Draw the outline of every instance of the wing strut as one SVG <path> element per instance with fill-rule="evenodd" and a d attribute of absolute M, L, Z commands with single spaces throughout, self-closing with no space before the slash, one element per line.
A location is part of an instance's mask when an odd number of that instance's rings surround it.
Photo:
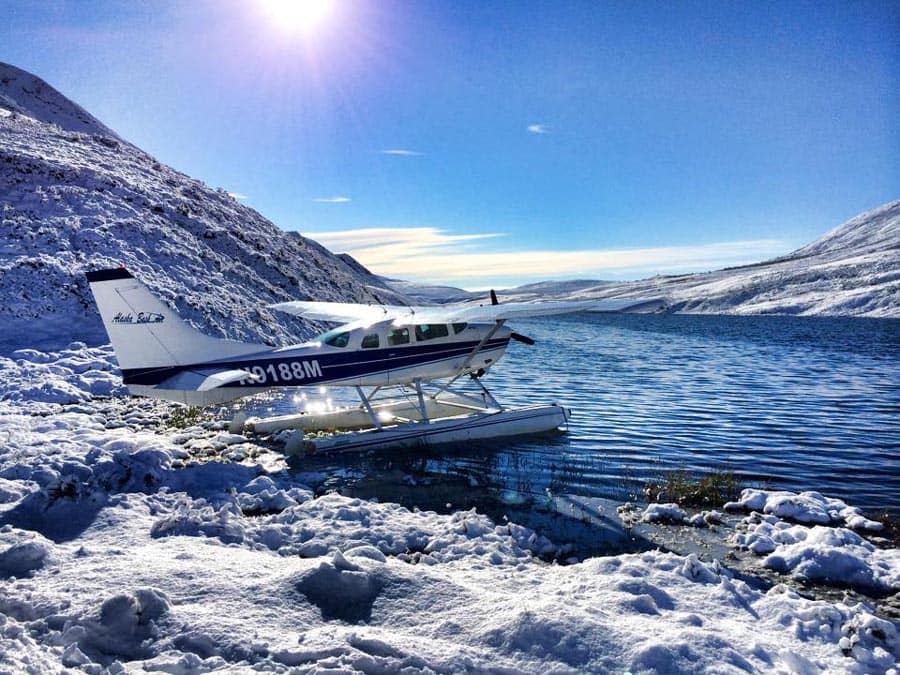
<path fill-rule="evenodd" d="M 459 370 L 459 371 L 447 384 L 448 387 L 453 384 L 456 380 L 464 374 L 473 360 L 484 346 L 503 325 L 505 321 L 503 318 L 495 321 L 495 326 L 487 333 L 466 358 Z"/>

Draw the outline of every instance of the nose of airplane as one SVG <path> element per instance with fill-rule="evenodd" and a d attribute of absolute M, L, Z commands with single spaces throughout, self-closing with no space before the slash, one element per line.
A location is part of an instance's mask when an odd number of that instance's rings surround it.
<path fill-rule="evenodd" d="M 504 325 L 499 328 L 496 332 L 494 338 L 510 339 L 514 335 L 513 331 L 509 327 Z"/>

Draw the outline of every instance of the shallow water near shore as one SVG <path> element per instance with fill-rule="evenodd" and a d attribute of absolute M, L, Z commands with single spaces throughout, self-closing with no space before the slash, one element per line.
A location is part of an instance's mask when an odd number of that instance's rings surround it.
<path fill-rule="evenodd" d="M 574 410 L 568 433 L 414 452 L 304 458 L 292 465 L 301 474 L 317 473 L 319 488 L 441 511 L 475 507 L 497 518 L 508 517 L 541 529 L 545 534 L 600 550 L 595 531 L 579 533 L 577 519 L 556 517 L 560 496 L 625 500 L 640 494 L 641 486 L 676 468 L 699 474 L 715 471 L 733 472 L 739 484 L 797 491 L 814 490 L 864 508 L 869 514 L 900 513 L 900 320 L 664 315 L 585 314 L 515 323 L 516 330 L 537 339 L 536 347 L 512 344 L 502 363 L 483 380 L 505 405 L 562 402 Z M 283 413 L 295 406 L 289 399 L 267 402 L 258 413 Z M 333 388 L 328 394 L 338 399 L 346 392 Z"/>

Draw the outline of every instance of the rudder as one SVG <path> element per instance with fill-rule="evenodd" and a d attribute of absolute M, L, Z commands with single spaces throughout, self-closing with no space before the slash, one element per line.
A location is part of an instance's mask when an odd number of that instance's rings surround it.
<path fill-rule="evenodd" d="M 270 349 L 265 345 L 219 339 L 206 335 L 189 325 L 173 310 L 155 296 L 124 267 L 87 272 L 86 276 L 106 330 L 122 370 L 187 365 L 249 354 Z"/>

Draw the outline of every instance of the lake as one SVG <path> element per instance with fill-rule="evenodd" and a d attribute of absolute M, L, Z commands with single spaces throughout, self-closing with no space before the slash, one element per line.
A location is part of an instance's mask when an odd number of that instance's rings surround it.
<path fill-rule="evenodd" d="M 715 471 L 732 471 L 742 485 L 794 490 L 817 490 L 878 514 L 886 510 L 900 517 L 900 320 L 667 315 L 583 314 L 515 322 L 514 329 L 537 340 L 534 348 L 512 342 L 503 362 L 483 380 L 499 400 L 507 404 L 563 402 L 575 412 L 567 434 L 416 452 L 305 458 L 294 463 L 297 471 L 320 488 L 442 511 L 473 507 L 500 519 L 515 510 L 517 521 L 533 525 L 534 508 L 560 494 L 623 500 L 639 494 L 642 486 L 677 468 L 700 474 Z"/>

